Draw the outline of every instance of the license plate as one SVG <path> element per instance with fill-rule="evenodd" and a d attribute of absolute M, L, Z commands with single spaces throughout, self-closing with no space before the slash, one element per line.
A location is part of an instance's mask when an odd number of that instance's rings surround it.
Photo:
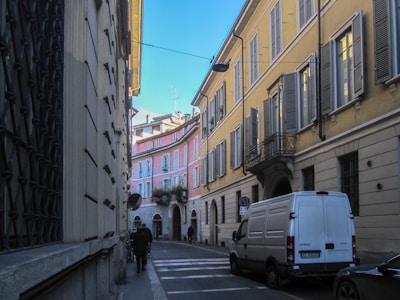
<path fill-rule="evenodd" d="M 300 254 L 301 258 L 306 258 L 304 259 L 311 258 L 319 258 L 320 256 L 320 252 L 301 252 Z"/>

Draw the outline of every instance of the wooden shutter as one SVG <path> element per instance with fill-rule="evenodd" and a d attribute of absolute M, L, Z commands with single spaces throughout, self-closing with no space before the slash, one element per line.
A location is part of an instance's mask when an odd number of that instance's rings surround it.
<path fill-rule="evenodd" d="M 321 100 L 322 110 L 324 114 L 329 113 L 332 109 L 332 103 L 331 82 L 331 41 L 321 47 L 321 79 L 320 77 L 321 82 Z"/>
<path fill-rule="evenodd" d="M 354 65 L 353 69 L 354 75 L 353 73 L 354 83 L 354 95 L 357 96 L 364 94 L 364 59 L 363 50 L 364 46 L 363 37 L 363 13 L 361 10 L 355 17 L 352 22 L 353 42 L 353 65 Z"/>
<path fill-rule="evenodd" d="M 271 97 L 269 98 L 263 102 L 264 114 L 264 138 L 269 138 L 267 137 L 271 136 L 271 126 L 270 122 L 271 116 L 270 117 L 271 111 L 270 105 L 271 101 Z"/>
<path fill-rule="evenodd" d="M 374 34 L 375 58 L 375 80 L 376 84 L 382 83 L 386 81 L 392 77 L 391 65 L 392 63 L 391 59 L 390 30 L 390 17 L 389 19 L 390 11 L 389 0 L 374 0 Z"/>
<path fill-rule="evenodd" d="M 296 99 L 296 73 L 292 73 L 283 76 L 283 93 L 284 115 L 284 132 L 290 132 L 297 131 L 297 122 Z"/>

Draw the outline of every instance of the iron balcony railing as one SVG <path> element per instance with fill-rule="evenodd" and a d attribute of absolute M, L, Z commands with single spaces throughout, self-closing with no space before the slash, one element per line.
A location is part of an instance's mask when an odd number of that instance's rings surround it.
<path fill-rule="evenodd" d="M 260 143 L 247 149 L 245 158 L 247 163 L 245 165 L 247 170 L 250 170 L 273 159 L 281 157 L 289 157 L 293 156 L 296 150 L 295 133 L 277 133 L 270 136 Z"/>

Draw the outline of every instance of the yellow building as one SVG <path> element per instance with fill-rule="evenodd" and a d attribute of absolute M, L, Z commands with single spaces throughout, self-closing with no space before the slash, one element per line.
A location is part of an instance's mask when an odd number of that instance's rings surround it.
<path fill-rule="evenodd" d="M 342 191 L 348 194 L 355 218 L 358 254 L 362 262 L 383 258 L 400 249 L 399 159 L 400 155 L 400 100 L 399 89 L 400 67 L 399 27 L 400 15 L 400 0 L 350 1 L 339 0 L 255 1 L 248 0 L 245 4 L 231 31 L 191 104 L 200 107 L 202 134 L 201 154 L 203 159 L 202 216 L 202 237 L 204 243 L 227 245 L 248 205 L 253 202 L 298 190 L 327 190 Z"/>

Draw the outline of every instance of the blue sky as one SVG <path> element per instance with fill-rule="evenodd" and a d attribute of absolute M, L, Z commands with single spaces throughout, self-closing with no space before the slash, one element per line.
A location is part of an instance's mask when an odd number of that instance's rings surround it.
<path fill-rule="evenodd" d="M 140 115 L 145 115 L 150 112 L 160 114 L 167 114 L 176 112 L 191 113 L 193 108 L 190 104 L 211 66 L 210 59 L 218 54 L 246 0 L 144 0 L 141 90 L 139 97 L 133 97 L 133 107 L 139 110 L 139 115 L 133 119 L 134 123 L 142 123 Z"/>

